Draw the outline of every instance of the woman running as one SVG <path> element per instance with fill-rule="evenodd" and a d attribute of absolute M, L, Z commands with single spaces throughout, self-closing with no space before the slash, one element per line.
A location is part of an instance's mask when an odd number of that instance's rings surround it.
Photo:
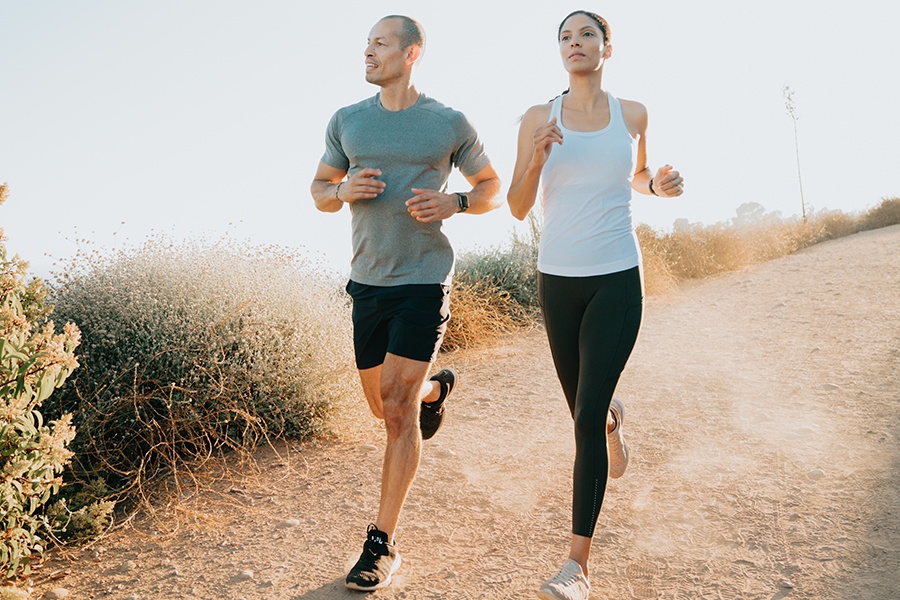
<path fill-rule="evenodd" d="M 610 28 L 605 19 L 589 11 L 574 11 L 563 20 L 557 33 L 563 65 L 569 74 L 569 89 L 549 103 L 531 107 L 524 115 L 519 132 L 517 157 L 508 198 L 511 213 L 523 220 L 534 206 L 539 186 L 542 193 L 543 224 L 538 257 L 539 296 L 552 356 L 574 423 L 576 450 L 574 469 L 572 538 L 569 557 L 559 573 L 544 583 L 538 593 L 539 598 L 572 600 L 589 598 L 588 563 L 592 538 L 609 477 L 622 477 L 629 457 L 622 431 L 624 407 L 613 395 L 617 382 L 636 341 L 642 317 L 643 289 L 640 252 L 631 217 L 631 190 L 667 198 L 682 195 L 683 177 L 668 164 L 653 174 L 647 163 L 646 145 L 647 111 L 641 103 L 615 98 L 601 87 L 603 65 L 611 57 Z"/>

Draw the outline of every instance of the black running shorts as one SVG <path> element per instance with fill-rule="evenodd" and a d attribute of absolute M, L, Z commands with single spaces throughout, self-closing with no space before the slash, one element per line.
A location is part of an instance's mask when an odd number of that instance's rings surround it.
<path fill-rule="evenodd" d="M 350 280 L 345 289 L 353 299 L 352 317 L 355 355 L 357 368 L 361 370 L 372 368 L 383 364 L 386 353 L 424 362 L 433 362 L 439 349 L 450 317 L 449 304 L 450 287 L 442 284 L 403 285 L 386 287 L 365 285 Z"/>

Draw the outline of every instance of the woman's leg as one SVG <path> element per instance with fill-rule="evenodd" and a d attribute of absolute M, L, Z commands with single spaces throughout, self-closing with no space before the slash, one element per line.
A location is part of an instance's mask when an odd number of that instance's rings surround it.
<path fill-rule="evenodd" d="M 592 536 L 605 493 L 609 466 L 606 432 L 609 407 L 615 388 L 636 340 L 642 313 L 642 289 L 639 270 L 635 268 L 624 272 L 588 278 L 542 278 L 542 306 L 554 361 L 575 423 L 576 452 L 573 493 L 573 536 L 570 557 L 579 562 L 586 574 Z M 577 334 L 572 334 L 576 321 L 578 325 Z"/>

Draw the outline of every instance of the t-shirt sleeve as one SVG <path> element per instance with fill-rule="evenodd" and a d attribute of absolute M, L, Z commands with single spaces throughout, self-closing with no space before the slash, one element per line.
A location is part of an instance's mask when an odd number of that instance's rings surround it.
<path fill-rule="evenodd" d="M 342 120 L 339 113 L 335 113 L 332 117 L 326 129 L 325 152 L 321 160 L 328 165 L 341 170 L 348 170 L 350 166 L 350 162 L 342 147 L 340 139 L 340 133 Z"/>
<path fill-rule="evenodd" d="M 491 163 L 484 149 L 483 145 L 475 129 L 465 117 L 461 115 L 458 126 L 460 133 L 460 145 L 454 153 L 452 158 L 453 162 L 464 176 L 468 177 L 476 174 Z"/>

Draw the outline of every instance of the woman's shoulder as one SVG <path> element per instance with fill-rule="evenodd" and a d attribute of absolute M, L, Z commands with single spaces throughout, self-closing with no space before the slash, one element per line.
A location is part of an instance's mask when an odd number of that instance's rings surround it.
<path fill-rule="evenodd" d="M 618 98 L 621 108 L 623 117 L 630 130 L 641 132 L 646 128 L 648 116 L 646 107 L 641 103 L 636 101 Z"/>
<path fill-rule="evenodd" d="M 633 116 L 646 118 L 647 112 L 645 105 L 639 102 L 622 98 L 617 98 L 624 114 Z"/>
<path fill-rule="evenodd" d="M 536 127 L 538 125 L 547 122 L 550 118 L 553 101 L 532 106 L 525 112 L 521 120 L 523 126 L 532 125 Z"/>

